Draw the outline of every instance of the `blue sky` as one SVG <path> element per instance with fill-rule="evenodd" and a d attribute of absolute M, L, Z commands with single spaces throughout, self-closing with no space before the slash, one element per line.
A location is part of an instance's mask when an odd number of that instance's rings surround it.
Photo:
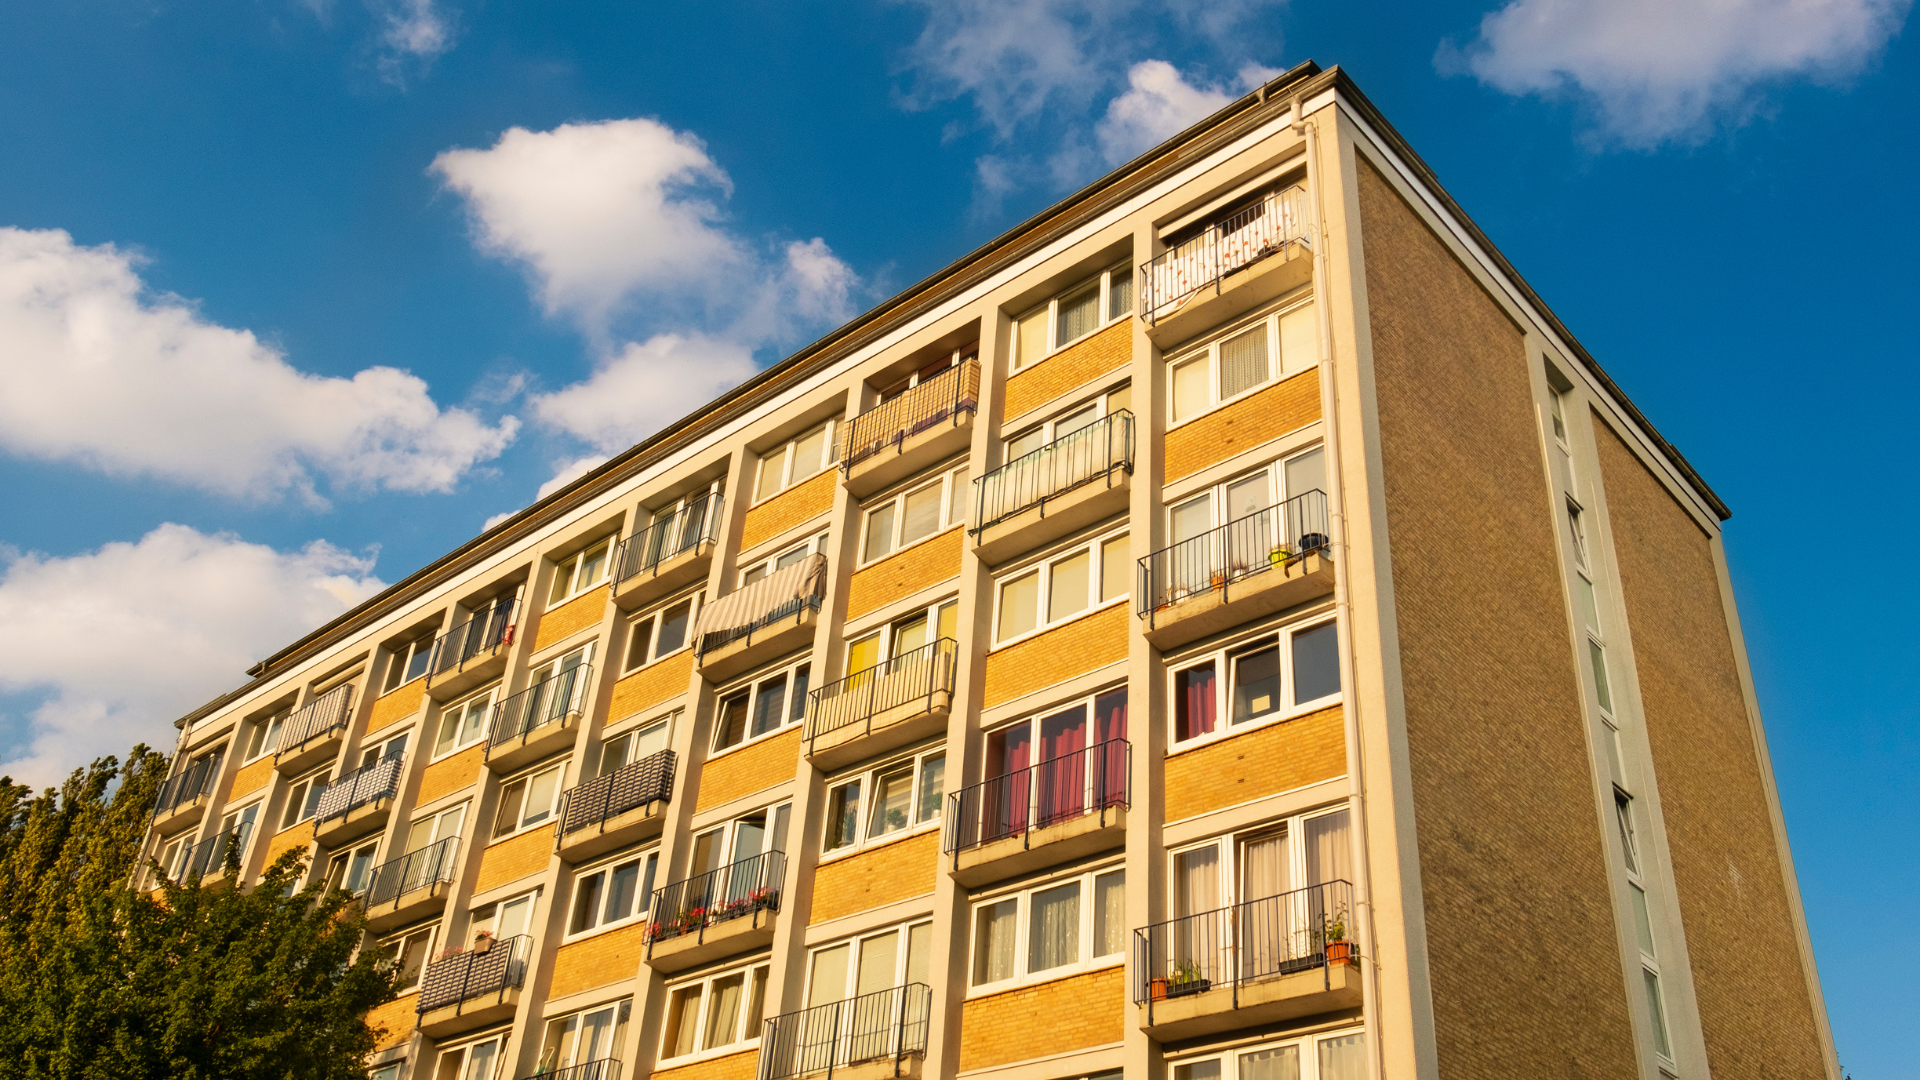
<path fill-rule="evenodd" d="M 1585 344 L 1734 507 L 1728 550 L 1842 1063 L 1857 1077 L 1907 1075 L 1920 1047 L 1911 1019 L 1920 806 L 1919 665 L 1899 621 L 1920 599 L 1898 551 L 1920 530 L 1912 500 L 1885 496 L 1915 465 L 1905 404 L 1920 388 L 1905 318 L 1915 287 L 1916 55 L 1902 30 L 1911 0 L 1517 0 L 1371 6 L 1229 0 L 1211 5 L 1053 0 L 699 5 L 379 0 L 80 0 L 0 8 L 0 718 L 0 763 L 40 782 L 141 737 L 165 741 L 172 717 L 239 682 L 245 664 L 478 532 L 488 520 L 979 244 L 1276 69 L 1310 58 L 1346 67 Z"/>

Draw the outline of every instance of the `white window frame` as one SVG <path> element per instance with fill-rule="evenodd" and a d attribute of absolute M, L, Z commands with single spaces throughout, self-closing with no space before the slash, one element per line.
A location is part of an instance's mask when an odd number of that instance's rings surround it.
<path fill-rule="evenodd" d="M 1240 896 L 1238 857 L 1242 841 L 1282 830 L 1286 837 L 1290 890 L 1312 887 L 1307 881 L 1306 825 L 1311 820 L 1336 815 L 1351 810 L 1346 802 L 1320 806 L 1281 817 L 1269 819 L 1235 830 L 1167 849 L 1166 910 L 1172 913 L 1178 906 L 1177 860 L 1179 856 L 1211 848 L 1216 852 L 1216 868 L 1222 878 L 1217 882 L 1220 909 L 1268 898 L 1264 896 Z M 1350 837 L 1354 824 L 1350 814 L 1347 826 Z M 1347 912 L 1350 926 L 1355 913 Z"/>
<path fill-rule="evenodd" d="M 721 971 L 699 978 L 676 982 L 665 988 L 665 1003 L 661 1025 L 659 1058 L 656 1069 L 660 1069 L 738 1053 L 758 1047 L 770 992 L 770 961 L 761 961 Z M 704 1046 L 709 1011 L 714 999 L 713 987 L 716 983 L 736 976 L 742 976 L 739 1038 L 709 1047 Z M 694 1017 L 694 1049 L 684 1054 L 670 1056 L 672 1035 L 677 1018 L 675 1007 L 682 993 L 694 987 L 700 987 L 700 1003 Z M 762 989 L 759 1023 L 753 1023 L 753 992 L 757 975 Z"/>
<path fill-rule="evenodd" d="M 709 760 L 776 736 L 805 721 L 807 707 L 807 695 L 820 684 L 813 680 L 811 656 L 782 667 L 763 671 L 732 684 L 716 694 L 708 750 Z M 780 692 L 784 699 L 778 714 L 779 722 L 765 732 L 754 734 L 752 725 L 761 694 L 761 686 L 777 678 L 785 678 Z M 725 735 L 725 707 L 743 693 L 748 696 L 746 726 L 739 741 L 723 746 L 719 742 Z M 799 673 L 804 670 L 807 674 L 805 686 L 799 685 Z"/>
<path fill-rule="evenodd" d="M 399 996 L 418 993 L 426 970 L 434 960 L 434 945 L 441 927 L 437 921 L 429 921 L 383 937 L 378 941 L 381 946 L 394 948 L 394 961 L 397 966 L 402 966 L 406 958 L 405 947 L 407 941 L 423 936 L 425 940 L 422 947 L 420 968 L 413 982 L 398 989 Z"/>
<path fill-rule="evenodd" d="M 993 601 L 991 632 L 994 636 L 992 650 L 997 651 L 1093 613 L 1129 601 L 1135 574 L 1126 574 L 1127 590 L 1112 597 L 1102 597 L 1105 575 L 1104 546 L 1110 542 L 1130 536 L 1129 528 L 1123 525 L 1021 564 L 1018 568 L 996 575 L 992 581 Z M 1056 619 L 1049 619 L 1053 566 L 1079 554 L 1089 553 L 1089 605 Z M 1035 627 L 999 638 L 1005 587 L 1033 574 L 1039 575 L 1035 604 Z M 1130 567 L 1134 559 L 1130 544 L 1126 558 Z"/>
<path fill-rule="evenodd" d="M 1309 446 L 1297 448 L 1264 463 L 1166 501 L 1164 511 L 1169 537 L 1173 536 L 1173 522 L 1175 513 L 1203 497 L 1208 500 L 1210 529 L 1219 529 L 1235 520 L 1226 517 L 1229 490 L 1251 480 L 1265 476 L 1271 501 L 1268 509 L 1277 509 L 1289 500 L 1307 492 L 1289 490 L 1286 481 L 1287 465 L 1318 453 L 1323 455 L 1323 473 L 1325 468 L 1324 447 L 1320 442 Z"/>
<path fill-rule="evenodd" d="M 1010 463 L 1031 450 L 1016 454 L 1013 445 L 1037 431 L 1041 436 L 1035 448 L 1046 447 L 1064 436 L 1057 430 L 1062 421 L 1078 414 L 1091 405 L 1095 411 L 1095 417 L 1087 426 L 1101 421 L 1117 412 L 1131 409 L 1131 381 L 1127 380 L 1111 387 L 1089 399 L 1080 401 L 1069 407 L 1057 410 L 1044 420 L 1023 426 L 1020 430 L 1001 439 L 1002 464 Z M 1077 426 L 1064 434 L 1083 429 Z"/>
<path fill-rule="evenodd" d="M 284 707 L 249 723 L 245 752 L 242 759 L 243 764 L 277 753 L 279 739 L 283 731 L 285 722 L 291 717 L 294 707 L 291 703 Z M 195 758 L 193 763 L 197 764 L 199 759 Z"/>
<path fill-rule="evenodd" d="M 630 852 L 593 864 L 575 873 L 563 924 L 563 941 L 581 940 L 648 920 L 651 894 L 658 885 L 660 846 L 656 843 L 636 852 Z M 605 918 L 605 886 L 614 872 L 630 866 L 636 866 L 636 892 L 632 908 L 626 915 L 611 919 Z M 579 910 L 584 891 L 591 886 L 598 889 L 594 902 L 599 911 L 590 925 L 575 930 Z"/>
<path fill-rule="evenodd" d="M 695 588 L 675 595 L 646 609 L 628 620 L 626 645 L 622 657 L 622 675 L 631 674 L 692 648 L 694 644 L 693 628 L 703 605 L 704 588 Z M 663 653 L 658 652 L 662 616 L 683 603 L 690 605 L 680 645 Z M 633 662 L 636 634 L 645 633 L 645 658 L 638 663 Z"/>
<path fill-rule="evenodd" d="M 549 584 L 546 610 L 551 610 L 572 601 L 592 589 L 605 585 L 612 570 L 615 549 L 619 539 L 617 531 L 593 539 L 567 555 L 549 558 L 555 565 L 554 578 Z M 599 562 L 597 569 L 588 571 L 588 555 L 598 552 Z M 563 578 L 569 583 L 563 596 L 556 593 Z"/>
<path fill-rule="evenodd" d="M 450 1055 L 459 1055 L 459 1067 L 455 1075 L 461 1080 L 502 1080 L 505 1073 L 507 1033 L 503 1032 L 450 1048 L 440 1050 L 433 1058 L 433 1072 L 427 1075 L 438 1077 L 442 1062 Z M 473 1075 L 472 1051 L 489 1045 L 493 1047 L 491 1060 L 487 1075 Z"/>
<path fill-rule="evenodd" d="M 353 843 L 330 855 L 325 879 L 329 887 L 338 888 L 357 896 L 371 885 L 373 870 L 382 864 L 379 858 L 382 834 L 377 834 L 363 842 Z M 346 876 L 352 869 L 352 858 L 363 853 L 367 856 L 362 872 L 366 875 L 366 879 L 356 883 Z"/>
<path fill-rule="evenodd" d="M 736 848 L 741 825 L 751 818 L 760 817 L 764 819 L 765 845 L 759 855 L 778 850 L 785 856 L 791 855 L 786 846 L 794 839 L 792 832 L 792 799 L 783 799 L 772 803 L 693 830 L 690 839 L 688 867 L 683 881 L 710 871 L 695 868 L 692 857 L 702 838 L 718 834 L 718 856 L 713 865 L 715 869 L 727 867 L 738 861 Z M 784 832 L 774 824 L 784 809 L 788 820 Z"/>
<path fill-rule="evenodd" d="M 627 1027 L 631 1020 L 633 996 L 625 996 L 555 1016 L 546 1018 L 541 1030 L 541 1051 L 534 1075 L 541 1076 L 603 1060 L 619 1060 Z M 604 1011 L 612 1011 L 614 1015 L 608 1035 L 610 1040 L 605 1056 L 596 1058 L 579 1058 L 580 1024 L 585 1018 Z M 570 1043 L 564 1055 L 554 1053 L 561 1048 L 556 1043 Z M 559 1059 L 564 1056 L 568 1061 L 563 1066 Z"/>
<path fill-rule="evenodd" d="M 1116 322 L 1131 316 L 1137 307 L 1138 291 L 1134 289 L 1126 311 L 1115 313 L 1112 306 L 1112 282 L 1116 275 L 1131 278 L 1134 272 L 1130 261 L 1122 261 L 1057 292 L 1045 302 L 1024 312 L 1013 320 L 1013 337 L 1009 368 L 1013 372 L 1025 370 L 1049 358 L 1057 352 L 1104 330 Z M 1099 316 L 1093 329 L 1077 337 L 1067 340 L 1059 340 L 1059 310 L 1062 299 L 1083 295 L 1090 283 L 1098 293 Z M 1026 323 L 1037 316 L 1045 317 L 1047 347 L 1041 354 L 1026 364 L 1020 363 L 1020 340 Z"/>
<path fill-rule="evenodd" d="M 1236 1080 L 1239 1076 L 1239 1060 L 1244 1057 L 1291 1046 L 1298 1048 L 1299 1076 L 1304 1080 L 1321 1080 L 1321 1044 L 1357 1036 L 1362 1038 L 1362 1053 L 1364 1049 L 1365 1028 L 1354 1027 L 1268 1041 L 1242 1047 L 1168 1060 L 1165 1074 L 1171 1080 L 1184 1074 L 1177 1071 L 1195 1065 L 1218 1063 L 1220 1080 Z"/>
<path fill-rule="evenodd" d="M 826 785 L 826 797 L 823 802 L 822 863 L 845 857 L 939 828 L 944 815 L 946 749 L 943 743 L 916 753 L 898 756 L 858 773 L 837 778 Z M 877 777 L 903 769 L 910 769 L 908 822 L 904 827 L 872 836 L 869 816 L 874 810 L 873 801 Z M 855 800 L 855 836 L 851 842 L 829 848 L 835 824 L 826 817 L 837 793 L 853 785 L 860 785 Z M 939 789 L 930 814 L 922 814 L 929 765 L 937 760 L 939 764 Z"/>
<path fill-rule="evenodd" d="M 943 612 L 951 607 L 955 614 L 955 633 L 958 634 L 957 617 L 958 597 L 950 596 L 933 602 L 924 608 L 903 613 L 879 627 L 849 638 L 843 661 L 842 678 L 886 663 L 898 656 L 897 639 L 902 628 L 923 619 L 927 629 L 927 645 L 934 644 L 945 636 L 940 631 Z M 854 649 L 870 641 L 876 641 L 873 663 L 854 668 Z"/>
<path fill-rule="evenodd" d="M 928 542 L 965 524 L 967 513 L 965 493 L 969 486 L 967 480 L 969 465 L 964 461 L 945 469 L 935 479 L 919 481 L 863 508 L 858 541 L 861 550 L 858 567 L 868 566 Z M 906 500 L 936 486 L 940 487 L 940 517 L 934 529 L 926 535 L 903 543 Z M 893 517 L 889 530 L 888 550 L 880 555 L 870 553 L 870 524 L 874 515 L 890 507 Z"/>
<path fill-rule="evenodd" d="M 289 781 L 287 802 L 283 807 L 275 832 L 283 832 L 311 820 L 317 810 L 319 795 L 331 780 L 332 764 L 327 765 Z M 300 792 L 302 796 L 296 803 L 295 792 Z M 290 819 L 289 815 L 298 814 Z"/>
<path fill-rule="evenodd" d="M 595 779 L 650 756 L 658 750 L 637 753 L 633 748 L 646 733 L 661 730 L 659 750 L 672 749 L 675 731 L 684 710 L 677 708 L 660 715 L 653 716 L 619 728 L 610 734 L 603 735 L 598 744 Z M 608 768 L 607 755 L 612 745 L 627 742 L 620 765 Z"/>
<path fill-rule="evenodd" d="M 825 554 L 830 536 L 830 530 L 823 531 L 796 544 L 789 544 L 773 554 L 755 560 L 739 568 L 738 587 L 743 587 L 784 567 L 780 565 L 784 560 L 788 566 L 813 554 Z M 759 577 L 748 579 L 756 571 L 760 571 Z"/>
<path fill-rule="evenodd" d="M 441 710 L 439 721 L 434 730 L 434 741 L 428 760 L 435 761 L 451 756 L 485 741 L 490 729 L 497 696 L 504 684 L 496 681 L 477 692 L 466 696 Z M 453 741 L 442 750 L 441 736 L 445 733 L 447 723 L 474 709 L 480 710 L 481 720 L 476 734 L 462 742 L 457 729 Z"/>
<path fill-rule="evenodd" d="M 1165 361 L 1166 419 L 1169 432 L 1317 366 L 1319 359 L 1317 348 L 1307 361 L 1290 361 L 1282 351 L 1283 339 L 1282 320 L 1295 314 L 1312 320 L 1314 298 L 1308 297 L 1247 322 L 1237 324 L 1200 345 L 1169 358 Z M 1222 343 L 1237 338 L 1256 327 L 1262 327 L 1267 335 L 1268 377 L 1231 396 L 1223 396 L 1220 350 Z M 1208 366 L 1208 403 L 1190 416 L 1175 419 L 1175 371 L 1195 360 Z"/>
<path fill-rule="evenodd" d="M 501 799 L 494 809 L 493 819 L 488 825 L 488 845 L 501 842 L 529 831 L 543 827 L 553 822 L 565 787 L 567 759 L 556 763 L 542 763 L 532 768 L 508 775 L 501 780 Z M 557 773 L 550 804 L 537 820 L 529 822 L 524 791 L 521 796 L 515 827 L 509 831 L 499 831 L 500 812 L 504 809 L 507 789 L 516 783 L 524 781 L 530 790 L 536 779 L 550 773 Z"/>
<path fill-rule="evenodd" d="M 835 448 L 838 420 L 831 417 L 820 424 L 811 426 L 760 455 L 754 479 L 752 506 L 772 499 L 796 486 L 829 471 L 836 465 Z M 817 432 L 823 432 L 822 460 L 818 469 L 796 480 L 793 475 L 794 458 L 799 444 Z M 763 496 L 759 494 L 763 486 L 763 477 L 767 470 L 776 467 L 780 470 L 781 481 L 778 487 Z"/>
<path fill-rule="evenodd" d="M 1190 655 L 1168 664 L 1166 719 L 1169 756 L 1240 734 L 1330 708 L 1344 702 L 1345 688 L 1303 703 L 1295 703 L 1294 637 L 1324 627 L 1332 626 L 1338 643 L 1337 617 L 1322 612 L 1242 637 L 1207 652 Z M 1270 643 L 1277 646 L 1280 673 L 1279 708 L 1237 724 L 1232 716 L 1235 670 L 1234 659 L 1256 651 Z M 1178 739 L 1179 675 L 1210 663 L 1214 665 L 1215 730 L 1187 739 Z"/>
<path fill-rule="evenodd" d="M 928 984 L 931 988 L 932 921 L 922 918 L 830 941 L 808 949 L 804 991 L 801 1001 L 815 1005 L 849 1000 L 860 995 L 858 988 L 860 965 L 867 943 L 890 936 L 895 938 L 895 963 L 888 989 L 897 989 L 909 985 L 911 941 L 913 931 L 922 928 L 928 930 Z M 837 997 L 816 999 L 816 959 L 822 955 L 842 946 L 849 949 L 849 960 L 844 982 Z"/>
<path fill-rule="evenodd" d="M 1128 870 L 1124 861 L 1111 861 L 1086 870 L 1054 876 L 1013 889 L 995 892 L 974 901 L 969 906 L 967 932 L 969 944 L 966 959 L 967 998 L 996 994 L 1012 988 L 1049 982 L 1127 963 L 1129 931 L 1123 926 L 1118 951 L 1094 957 L 1095 880 L 1117 872 L 1123 874 Z M 1075 961 L 1034 972 L 1028 970 L 1033 894 L 1076 882 L 1080 885 L 1079 922 L 1080 955 Z M 978 952 L 985 945 L 979 930 L 980 912 L 1010 899 L 1015 900 L 1014 975 L 994 982 L 974 983 L 974 975 L 979 966 Z"/>
<path fill-rule="evenodd" d="M 431 665 L 431 656 L 433 645 L 438 635 L 438 627 L 427 630 L 416 639 L 389 646 L 389 665 L 380 693 L 384 696 L 427 676 Z M 417 672 L 411 670 L 416 662 L 420 666 Z"/>

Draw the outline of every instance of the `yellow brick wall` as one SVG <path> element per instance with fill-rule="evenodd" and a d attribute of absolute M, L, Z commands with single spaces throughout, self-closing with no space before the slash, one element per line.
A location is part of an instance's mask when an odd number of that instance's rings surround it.
<path fill-rule="evenodd" d="M 426 805 L 437 799 L 475 783 L 483 763 L 486 745 L 483 741 L 463 751 L 428 765 L 423 774 L 416 805 Z"/>
<path fill-rule="evenodd" d="M 561 946 L 555 953 L 553 972 L 548 992 L 549 997 L 558 998 L 635 976 L 641 970 L 645 949 L 644 934 L 646 923 L 642 920 L 586 940 Z"/>
<path fill-rule="evenodd" d="M 983 706 L 990 707 L 1109 664 L 1126 659 L 1132 620 L 1128 604 L 1116 604 L 987 655 Z"/>
<path fill-rule="evenodd" d="M 959 1069 L 965 1071 L 1121 1042 L 1126 1018 L 1124 967 L 1114 967 L 967 1001 L 963 1003 Z"/>
<path fill-rule="evenodd" d="M 1319 379 L 1316 369 L 1297 374 L 1275 385 L 1166 433 L 1164 441 L 1165 479 L 1170 482 L 1202 470 L 1320 419 Z"/>
<path fill-rule="evenodd" d="M 933 830 L 859 854 L 820 865 L 816 872 L 811 922 L 826 921 L 932 892 L 940 862 L 939 831 Z"/>
<path fill-rule="evenodd" d="M 1345 774 L 1346 764 L 1342 708 L 1335 706 L 1280 723 L 1267 725 L 1166 759 L 1164 773 L 1166 800 L 1165 819 L 1175 821 Z"/>
<path fill-rule="evenodd" d="M 412 716 L 418 711 L 425 695 L 426 680 L 420 677 L 377 699 L 373 706 L 367 728 L 368 732 L 375 731 Z"/>
<path fill-rule="evenodd" d="M 768 738 L 708 763 L 701 772 L 696 813 L 792 779 L 796 774 L 801 742 L 801 726 L 797 725 L 786 733 Z"/>
<path fill-rule="evenodd" d="M 288 850 L 304 850 L 311 845 L 313 838 L 313 825 L 310 820 L 295 825 L 274 835 L 269 841 L 261 865 L 262 870 L 272 865 L 274 861 Z"/>
<path fill-rule="evenodd" d="M 758 1051 L 750 1051 L 742 1053 L 711 1059 L 694 1064 L 663 1070 L 656 1070 L 650 1074 L 653 1080 L 753 1080 L 757 1073 Z"/>
<path fill-rule="evenodd" d="M 847 619 L 857 618 L 886 604 L 958 575 L 965 532 L 963 528 L 954 528 L 943 534 L 881 560 L 853 574 L 850 579 Z"/>
<path fill-rule="evenodd" d="M 830 510 L 833 503 L 835 485 L 840 475 L 838 467 L 833 467 L 749 509 L 743 519 L 741 549 L 749 549 Z"/>
<path fill-rule="evenodd" d="M 1101 375 L 1124 366 L 1131 361 L 1132 319 L 1121 319 L 1102 331 L 1008 378 L 1005 384 L 1005 417 L 1015 418 L 1043 405 Z"/>
<path fill-rule="evenodd" d="M 410 994 L 370 1010 L 367 1017 L 368 1028 L 375 1034 L 375 1050 L 384 1050 L 407 1041 L 417 1023 L 417 995 Z"/>
<path fill-rule="evenodd" d="M 269 783 L 274 773 L 274 760 L 272 755 L 266 755 L 243 767 L 236 773 L 229 800 L 235 800 L 259 790 Z"/>
<path fill-rule="evenodd" d="M 599 622 L 604 615 L 609 602 L 608 589 L 595 588 L 555 608 L 550 609 L 540 616 L 534 649 L 537 652 Z"/>
<path fill-rule="evenodd" d="M 553 826 L 548 824 L 492 845 L 484 851 L 475 888 L 476 893 L 482 893 L 502 885 L 542 872 L 548 867 L 554 848 Z"/>
<path fill-rule="evenodd" d="M 618 681 L 614 686 L 607 715 L 609 723 L 614 723 L 646 708 L 687 692 L 690 684 L 695 651 L 688 649 L 666 659 L 644 667 Z"/>

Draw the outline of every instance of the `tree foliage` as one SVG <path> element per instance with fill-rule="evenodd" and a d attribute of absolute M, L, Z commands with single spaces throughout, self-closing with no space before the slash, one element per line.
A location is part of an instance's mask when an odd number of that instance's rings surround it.
<path fill-rule="evenodd" d="M 281 856 L 252 886 L 241 888 L 231 860 L 218 881 L 163 882 L 153 891 L 132 887 L 137 879 L 158 879 L 136 865 L 168 763 L 164 756 L 137 745 L 123 770 L 115 758 L 104 758 L 40 794 L 0 777 L 0 1075 L 28 1080 L 365 1080 L 365 1060 L 377 1041 L 364 1022 L 369 1009 L 394 998 L 396 977 L 389 958 L 379 950 L 362 950 L 365 919 L 349 894 L 317 885 L 297 889 L 303 861 L 299 851 Z"/>

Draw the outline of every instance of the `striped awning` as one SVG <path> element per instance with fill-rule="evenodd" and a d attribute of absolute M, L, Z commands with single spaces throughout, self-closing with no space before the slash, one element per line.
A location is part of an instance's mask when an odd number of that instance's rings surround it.
<path fill-rule="evenodd" d="M 815 554 L 725 596 L 702 608 L 695 627 L 696 636 L 749 626 L 778 609 L 798 599 L 823 595 L 827 562 L 823 555 Z"/>

